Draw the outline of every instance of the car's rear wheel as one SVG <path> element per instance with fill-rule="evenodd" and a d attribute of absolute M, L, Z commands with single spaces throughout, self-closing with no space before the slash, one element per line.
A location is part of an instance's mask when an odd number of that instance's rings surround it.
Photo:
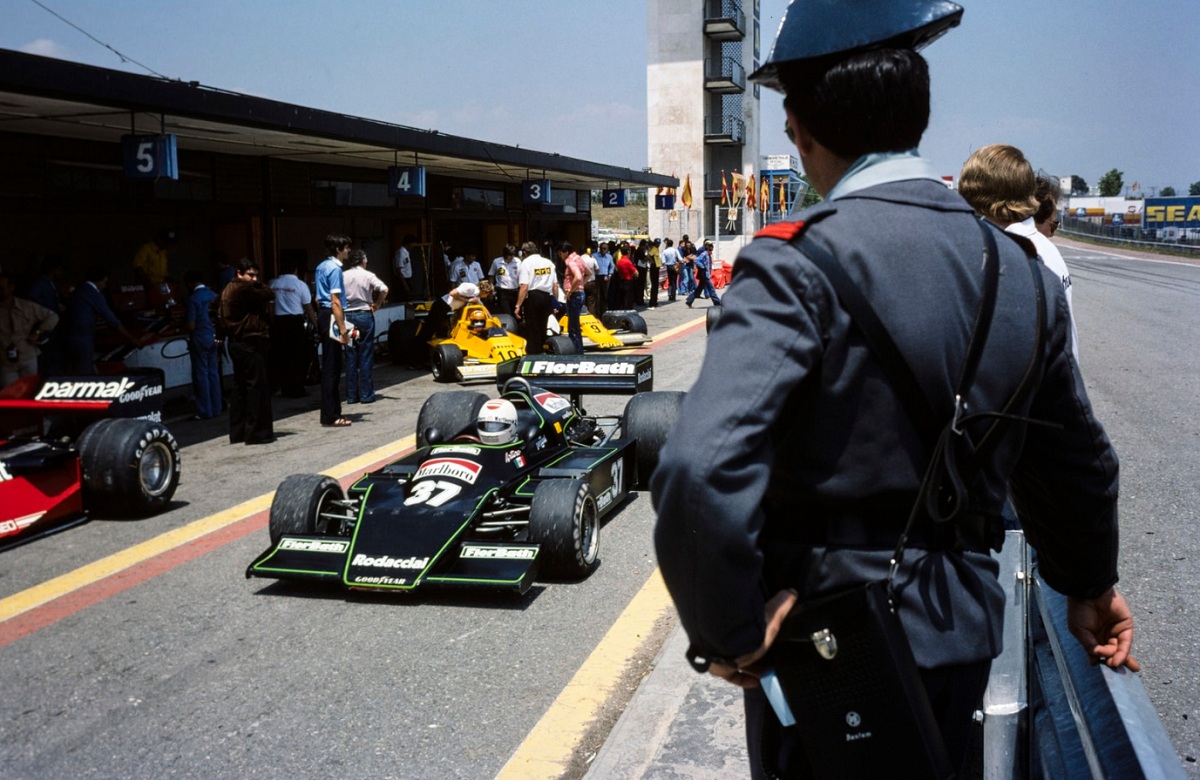
<path fill-rule="evenodd" d="M 76 443 L 80 458 L 85 506 L 91 510 L 125 516 L 146 516 L 163 511 L 169 504 L 178 486 L 181 470 L 180 447 L 172 435 L 163 424 L 145 420 L 113 418 L 98 421 L 87 427 Z"/>
<path fill-rule="evenodd" d="M 630 399 L 625 408 L 622 428 L 624 437 L 636 439 L 637 486 L 643 490 L 648 488 L 650 478 L 657 466 L 659 452 L 666 442 L 668 434 L 678 418 L 685 393 L 681 391 L 657 391 L 637 394 Z"/>
<path fill-rule="evenodd" d="M 541 482 L 534 492 L 529 519 L 529 539 L 542 547 L 539 556 L 541 574 L 552 578 L 579 579 L 587 576 L 595 567 L 598 560 L 599 524 L 597 506 L 588 483 L 583 480 L 551 480 Z"/>
<path fill-rule="evenodd" d="M 603 325 L 610 330 L 627 330 L 632 332 L 647 333 L 648 329 L 644 319 L 641 315 L 633 311 L 607 311 L 602 316 L 601 320 Z"/>
<path fill-rule="evenodd" d="M 565 355 L 579 354 L 574 343 L 569 336 L 561 335 L 548 337 L 546 344 L 546 349 L 550 354 Z"/>
<path fill-rule="evenodd" d="M 496 315 L 497 320 L 498 320 L 503 328 L 510 334 L 519 335 L 519 324 L 515 318 L 509 314 L 502 313 Z"/>
<path fill-rule="evenodd" d="M 331 477 L 319 474 L 295 474 L 287 477 L 279 486 L 272 501 L 269 517 L 269 532 L 272 545 L 277 544 L 284 534 L 325 535 L 337 535 L 341 527 L 345 510 L 336 503 L 345 499 L 345 494 L 340 484 Z"/>
<path fill-rule="evenodd" d="M 475 391 L 442 391 L 428 397 L 419 411 L 416 433 L 418 447 L 430 445 L 429 434 L 434 433 L 437 441 L 447 441 L 474 423 L 477 417 L 479 410 L 488 399 L 488 395 Z"/>
<path fill-rule="evenodd" d="M 450 343 L 443 343 L 436 346 L 433 351 L 431 365 L 433 376 L 436 382 L 447 383 L 455 382 L 458 378 L 457 369 L 463 365 L 463 352 L 457 345 Z"/>
<path fill-rule="evenodd" d="M 389 325 L 387 333 L 387 350 L 392 363 L 402 365 L 415 365 L 424 361 L 423 354 L 425 345 L 418 336 L 421 324 L 420 320 L 395 320 Z"/>

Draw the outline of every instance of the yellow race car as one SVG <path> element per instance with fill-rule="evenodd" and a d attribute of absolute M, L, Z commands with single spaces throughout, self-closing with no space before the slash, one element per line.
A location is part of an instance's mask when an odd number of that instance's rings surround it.
<path fill-rule="evenodd" d="M 422 333 L 428 332 L 420 321 L 405 321 L 389 331 L 389 350 L 396 362 L 420 363 L 419 353 L 427 354 L 434 380 L 447 383 L 494 379 L 499 363 L 526 355 L 526 340 L 518 334 L 518 324 L 513 316 L 505 314 L 492 315 L 483 304 L 473 303 L 456 312 L 448 337 L 423 340 Z M 607 312 L 602 321 L 585 312 L 580 318 L 585 350 L 616 350 L 650 342 L 643 319 L 634 312 Z M 566 333 L 567 319 L 564 315 L 556 322 L 548 321 L 545 351 L 554 354 L 575 354 L 574 344 Z M 553 332 L 556 324 L 560 332 Z"/>

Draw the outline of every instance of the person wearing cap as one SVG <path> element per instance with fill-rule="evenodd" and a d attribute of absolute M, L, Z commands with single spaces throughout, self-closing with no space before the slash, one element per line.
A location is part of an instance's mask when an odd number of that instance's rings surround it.
<path fill-rule="evenodd" d="M 519 282 L 518 295 L 515 307 L 515 316 L 523 323 L 521 334 L 526 341 L 526 354 L 533 355 L 543 353 L 547 330 L 547 322 L 553 311 L 554 302 L 558 297 L 559 288 L 553 262 L 541 255 L 536 242 L 526 240 L 521 247 L 522 259 L 518 276 Z"/>
<path fill-rule="evenodd" d="M 708 298 L 713 306 L 721 306 L 721 302 L 711 281 L 711 274 L 713 242 L 705 240 L 701 251 L 695 255 L 694 261 L 696 281 L 696 286 L 688 295 L 685 300 L 685 305 L 691 309 L 697 295 L 702 295 Z"/>
<path fill-rule="evenodd" d="M 1011 495 L 1046 582 L 1068 597 L 1068 627 L 1094 662 L 1134 669 L 1132 612 L 1116 589 L 1118 458 L 1094 414 L 1068 344 L 1069 314 L 1062 286 L 1019 240 L 982 221 L 915 151 L 929 119 L 928 66 L 916 50 L 958 23 L 963 10 L 953 3 L 920 0 L 794 0 L 788 8 L 769 59 L 751 78 L 783 92 L 788 125 L 805 171 L 824 201 L 760 232 L 738 256 L 722 315 L 710 332 L 703 364 L 662 450 L 649 486 L 657 517 L 655 541 L 661 572 L 690 641 L 689 661 L 744 689 L 751 777 L 807 775 L 807 758 L 830 746 L 804 744 L 794 729 L 782 728 L 759 684 L 773 639 L 794 604 L 884 579 L 931 458 L 930 437 L 953 420 L 957 381 L 983 294 L 982 257 L 990 235 L 1000 270 L 993 321 L 966 403 L 972 413 L 1004 410 L 1020 418 L 966 423 L 963 438 L 974 447 L 990 434 L 966 489 L 969 512 L 962 522 L 937 525 L 920 510 L 894 579 L 896 606 L 950 759 L 961 772 L 972 720 L 1001 644 L 1004 595 L 990 551 L 1002 538 L 1001 506 Z M 933 425 L 917 427 L 883 367 L 812 256 L 830 256 L 873 308 L 934 414 Z M 897 774 L 898 767 L 881 765 L 878 775 Z"/>

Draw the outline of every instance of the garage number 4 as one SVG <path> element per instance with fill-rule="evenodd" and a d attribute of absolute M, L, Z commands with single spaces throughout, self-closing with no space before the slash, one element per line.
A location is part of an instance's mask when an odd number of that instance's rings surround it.
<path fill-rule="evenodd" d="M 404 502 L 406 506 L 425 504 L 437 508 L 455 497 L 462 491 L 462 486 L 454 483 L 438 480 L 425 480 L 415 484 L 412 488 L 410 496 Z"/>

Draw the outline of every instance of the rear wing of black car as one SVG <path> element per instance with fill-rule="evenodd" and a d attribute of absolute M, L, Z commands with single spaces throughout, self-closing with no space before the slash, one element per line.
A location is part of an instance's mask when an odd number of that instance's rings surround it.
<path fill-rule="evenodd" d="M 563 395 L 602 394 L 630 395 L 653 390 L 653 357 L 649 355 L 563 355 L 543 354 L 522 357 L 501 363 L 497 368 L 497 388 L 502 389 L 506 380 L 515 376 L 524 377 L 532 384 L 549 391 Z"/>

